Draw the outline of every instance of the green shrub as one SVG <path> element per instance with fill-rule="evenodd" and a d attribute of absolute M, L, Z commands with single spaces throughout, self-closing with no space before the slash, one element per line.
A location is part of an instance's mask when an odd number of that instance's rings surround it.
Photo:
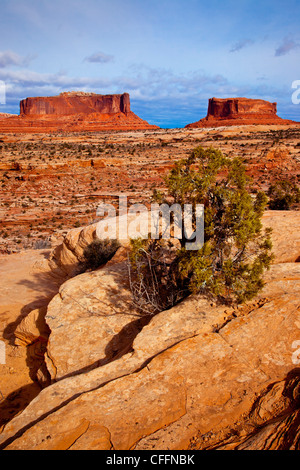
<path fill-rule="evenodd" d="M 132 241 L 133 248 L 129 262 L 132 291 L 137 305 L 145 312 L 153 314 L 170 307 L 191 293 L 204 295 L 225 303 L 242 303 L 253 298 L 263 287 L 263 271 L 269 268 L 272 259 L 271 248 L 270 230 L 262 231 L 261 219 L 268 199 L 264 192 L 257 192 L 254 199 L 249 191 L 250 180 L 246 177 L 245 167 L 239 159 L 230 159 L 214 148 L 205 149 L 198 146 L 188 158 L 177 162 L 166 178 L 167 192 L 167 200 L 159 191 L 155 192 L 154 197 L 159 203 L 178 204 L 183 208 L 185 204 L 204 204 L 204 246 L 198 250 L 186 250 L 185 245 L 189 240 L 184 236 L 179 241 L 181 246 L 174 254 L 174 244 L 168 249 L 165 245 L 165 240 L 148 240 Z"/>
<path fill-rule="evenodd" d="M 116 252 L 120 245 L 119 240 L 108 240 L 110 239 L 100 240 L 100 239 L 92 242 L 84 249 L 83 258 L 81 262 L 81 267 L 83 271 L 90 269 L 94 270 L 107 263 L 113 256 Z"/>
<path fill-rule="evenodd" d="M 300 202 L 300 190 L 298 186 L 294 183 L 290 181 L 283 180 L 275 183 L 270 186 L 268 191 L 269 201 L 269 208 L 272 210 L 289 210 L 292 205 Z"/>

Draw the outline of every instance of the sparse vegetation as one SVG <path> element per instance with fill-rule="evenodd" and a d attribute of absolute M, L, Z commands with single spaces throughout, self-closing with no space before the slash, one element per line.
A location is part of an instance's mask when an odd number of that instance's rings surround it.
<path fill-rule="evenodd" d="M 268 199 L 263 191 L 258 191 L 254 199 L 249 192 L 249 183 L 243 163 L 238 159 L 228 159 L 218 149 L 197 147 L 188 158 L 178 161 L 165 180 L 167 188 L 168 204 L 178 203 L 183 208 L 184 204 L 204 204 L 205 214 L 204 243 L 202 248 L 194 251 L 186 249 L 185 245 L 189 240 L 184 233 L 180 241 L 181 247 L 174 252 L 174 245 L 166 246 L 165 240 L 132 240 L 132 251 L 129 262 L 132 290 L 137 306 L 144 312 L 151 314 L 157 313 L 162 308 L 170 307 L 190 293 L 200 293 L 226 303 L 242 303 L 253 298 L 263 287 L 263 274 L 272 261 L 270 231 L 262 232 L 261 218 Z M 160 202 L 166 202 L 161 193 L 156 190 L 155 199 Z"/>
<path fill-rule="evenodd" d="M 5 137 L 1 142 L 1 154 L 0 185 L 1 199 L 0 210 L 1 226 L 9 235 L 2 243 L 0 249 L 3 254 L 30 248 L 27 242 L 19 244 L 14 243 L 15 225 L 15 217 L 21 227 L 32 231 L 32 242 L 36 239 L 37 235 L 30 226 L 32 220 L 36 221 L 34 226 L 38 227 L 40 218 L 47 220 L 43 224 L 43 232 L 57 240 L 62 241 L 62 230 L 68 231 L 74 227 L 74 221 L 81 227 L 95 220 L 97 198 L 103 194 L 107 202 L 115 203 L 113 193 L 130 190 L 133 201 L 147 204 L 152 187 L 165 188 L 163 177 L 177 159 L 186 158 L 192 149 L 201 142 L 202 146 L 214 145 L 214 133 L 218 134 L 218 146 L 227 157 L 242 156 L 247 166 L 247 173 L 252 176 L 255 187 L 253 191 L 268 191 L 269 186 L 275 182 L 283 180 L 299 182 L 299 146 L 300 128 L 288 128 L 281 130 L 264 128 L 255 132 L 241 131 L 234 128 L 225 131 L 195 131 L 191 134 L 183 130 L 160 130 L 130 135 L 126 133 L 84 133 L 80 134 L 62 133 L 55 136 L 46 133 L 42 139 L 32 134 L 21 140 L 17 134 L 11 135 L 11 141 Z M 63 219 L 54 225 L 51 221 L 64 200 Z M 290 205 L 290 209 L 299 209 L 299 203 Z M 286 150 L 280 155 L 275 152 L 277 148 Z M 28 198 L 21 200 L 24 195 L 31 195 L 32 203 Z M 90 150 L 92 151 L 94 166 L 91 166 Z M 22 202 L 27 203 L 29 207 L 22 207 Z M 19 171 L 13 167 L 15 162 Z M 161 142 L 168 142 L 162 147 Z"/>
<path fill-rule="evenodd" d="M 268 191 L 269 201 L 269 208 L 272 210 L 288 210 L 295 204 L 300 203 L 300 190 L 298 186 L 294 183 L 286 180 L 282 180 L 275 183 L 270 186 Z"/>
<path fill-rule="evenodd" d="M 100 267 L 109 261 L 113 256 L 116 252 L 120 246 L 119 240 L 110 240 L 106 239 L 102 240 L 98 239 L 100 240 L 95 240 L 86 247 L 83 254 L 83 258 L 81 262 L 81 271 L 94 270 Z"/>

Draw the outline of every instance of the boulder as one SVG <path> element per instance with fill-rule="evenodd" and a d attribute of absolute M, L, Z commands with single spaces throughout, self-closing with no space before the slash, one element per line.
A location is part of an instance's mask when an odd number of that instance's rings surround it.
<path fill-rule="evenodd" d="M 273 246 L 272 250 L 275 256 L 273 263 L 275 264 L 282 263 L 286 263 L 300 261 L 300 211 L 271 211 L 267 210 L 264 214 L 262 219 L 263 227 L 269 227 L 273 230 L 271 235 Z"/>
<path fill-rule="evenodd" d="M 49 304 L 45 320 L 51 331 L 47 349 L 46 362 L 52 380 L 58 380 L 64 377 L 104 365 L 117 357 L 124 354 L 130 349 L 134 338 L 143 326 L 143 321 L 133 305 L 127 279 L 127 266 L 124 262 L 111 265 L 95 271 L 79 275 L 69 280 L 62 285 L 58 293 Z M 67 340 L 72 337 L 72 341 Z"/>
<path fill-rule="evenodd" d="M 45 321 L 45 315 L 47 310 L 46 306 L 33 310 L 26 316 L 22 320 L 15 329 L 14 333 L 15 339 L 15 344 L 21 346 L 27 346 L 35 342 L 40 341 L 47 342 L 49 335 L 49 329 Z"/>
<path fill-rule="evenodd" d="M 133 213 L 104 219 L 96 223 L 86 226 L 73 229 L 68 232 L 62 244 L 54 248 L 49 257 L 49 266 L 53 273 L 66 278 L 71 277 L 78 273 L 78 269 L 83 258 L 85 248 L 95 240 L 111 238 L 115 237 L 119 240 L 121 247 L 116 254 L 120 261 L 126 258 L 126 250 L 130 245 L 130 238 L 128 232 L 130 227 L 137 228 L 142 236 L 147 237 L 151 219 L 151 212 L 142 212 L 139 217 Z M 138 224 L 142 217 L 143 223 L 140 225 Z M 109 235 L 115 233 L 115 235 Z"/>

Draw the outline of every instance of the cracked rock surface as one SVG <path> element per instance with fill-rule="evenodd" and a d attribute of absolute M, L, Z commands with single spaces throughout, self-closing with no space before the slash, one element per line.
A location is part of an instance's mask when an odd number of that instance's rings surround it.
<path fill-rule="evenodd" d="M 130 311 L 129 291 L 126 284 L 125 263 L 121 261 L 94 272 L 80 275 L 64 283 L 48 307 L 46 320 L 51 330 L 47 353 L 51 361 L 47 365 L 52 377 L 52 383 L 41 391 L 25 410 L 7 424 L 0 435 L 1 449 L 55 450 L 116 449 L 299 449 L 299 409 L 300 371 L 294 346 L 300 339 L 300 264 L 286 259 L 281 252 L 280 262 L 273 265 L 267 274 L 265 288 L 254 301 L 236 309 L 215 305 L 199 297 L 191 297 L 169 310 L 161 312 L 143 324 L 138 324 L 134 311 Z"/>

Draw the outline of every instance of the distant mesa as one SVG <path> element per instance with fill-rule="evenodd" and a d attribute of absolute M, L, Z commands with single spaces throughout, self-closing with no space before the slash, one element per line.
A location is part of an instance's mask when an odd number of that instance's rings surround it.
<path fill-rule="evenodd" d="M 148 123 L 132 112 L 130 106 L 130 97 L 128 93 L 103 95 L 89 92 L 72 91 L 62 93 L 57 96 L 47 97 L 30 97 L 20 101 L 20 115 L 14 115 L 0 113 L 0 133 L 33 133 L 103 131 L 118 130 L 122 131 L 156 129 L 160 127 Z M 184 127 L 187 128 L 202 128 L 226 126 L 259 124 L 266 125 L 300 125 L 299 122 L 283 119 L 277 116 L 277 104 L 259 99 L 237 98 L 210 98 L 206 117 Z"/>
<path fill-rule="evenodd" d="M 223 99 L 219 98 L 211 98 L 209 101 L 207 115 L 206 117 L 196 122 L 187 125 L 186 128 L 217 127 L 223 126 L 242 125 L 260 124 L 267 125 L 275 125 L 300 124 L 300 123 L 293 121 L 280 118 L 277 114 L 277 103 L 271 103 L 267 101 L 259 99 L 237 98 L 227 98 Z"/>
<path fill-rule="evenodd" d="M 128 114 L 130 113 L 130 98 L 128 93 L 107 95 L 101 95 L 93 93 L 75 92 L 65 92 L 57 96 L 40 98 L 42 97 L 27 98 L 20 102 L 20 116 L 42 116 L 49 115 L 64 116 L 80 114 L 90 114 L 94 113 L 109 114 L 121 113 Z"/>
<path fill-rule="evenodd" d="M 157 129 L 158 127 L 150 124 L 132 112 L 130 108 L 130 97 L 128 93 L 118 94 L 102 95 L 94 93 L 78 92 L 64 92 L 57 96 L 47 97 L 32 97 L 24 99 L 20 103 L 20 116 L 0 116 L 0 132 L 24 132 L 28 133 L 61 132 L 74 132 L 89 131 Z"/>

